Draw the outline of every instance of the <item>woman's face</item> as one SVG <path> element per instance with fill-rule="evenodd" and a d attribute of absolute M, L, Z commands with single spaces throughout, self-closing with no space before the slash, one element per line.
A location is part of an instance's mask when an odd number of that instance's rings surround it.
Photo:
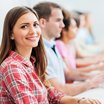
<path fill-rule="evenodd" d="M 86 23 L 85 19 L 85 15 L 83 14 L 84 15 L 80 15 L 80 27 L 85 27 Z"/>
<path fill-rule="evenodd" d="M 21 49 L 30 48 L 37 47 L 40 37 L 41 33 L 41 31 L 37 17 L 31 12 L 27 13 L 21 16 L 17 21 L 13 29 L 12 38 L 13 39 L 14 39 L 16 47 L 17 48 Z"/>
<path fill-rule="evenodd" d="M 75 38 L 75 37 L 77 33 L 77 28 L 78 30 L 76 23 L 74 19 L 71 19 L 71 23 L 68 29 L 68 38 L 71 39 Z"/>

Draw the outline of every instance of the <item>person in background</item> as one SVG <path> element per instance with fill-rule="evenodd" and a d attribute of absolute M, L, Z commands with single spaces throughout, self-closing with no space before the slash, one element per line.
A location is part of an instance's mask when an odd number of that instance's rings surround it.
<path fill-rule="evenodd" d="M 34 11 L 35 9 L 39 16 L 39 21 L 42 32 L 43 38 L 44 36 L 44 41 L 45 49 L 47 57 L 48 63 L 47 70 L 47 78 L 51 83 L 54 87 L 63 92 L 67 94 L 68 95 L 76 95 L 84 91 L 88 90 L 92 88 L 98 87 L 103 81 L 104 83 L 104 77 L 103 73 L 96 76 L 96 79 L 95 77 L 90 79 L 89 76 L 83 73 L 77 73 L 79 72 L 69 70 L 63 61 L 62 58 L 59 53 L 57 49 L 57 47 L 55 47 L 55 43 L 54 39 L 59 37 L 60 35 L 60 33 L 64 27 L 63 19 L 62 8 L 58 5 L 56 3 L 48 2 L 41 2 L 33 7 Z M 76 84 L 66 84 L 65 81 L 65 76 L 68 76 L 69 79 L 80 80 L 85 80 L 84 82 L 80 82 Z"/>
<path fill-rule="evenodd" d="M 76 21 L 69 11 L 63 9 L 63 14 L 64 18 L 63 21 L 65 26 L 64 27 L 62 30 L 61 34 L 59 38 L 56 38 L 56 46 L 64 61 L 67 66 L 68 67 L 73 70 L 76 70 L 77 68 L 77 71 L 88 72 L 97 70 L 101 70 L 104 69 L 104 68 L 103 60 L 101 65 L 101 60 L 91 60 L 93 59 L 89 57 L 87 58 L 76 58 L 77 50 L 76 50 L 74 42 L 73 42 L 77 34 L 78 27 L 77 26 Z"/>
<path fill-rule="evenodd" d="M 84 13 L 85 17 L 85 26 L 88 31 L 89 35 L 88 33 L 88 37 L 86 43 L 91 44 L 95 44 L 96 42 L 95 43 L 95 39 L 92 29 L 92 14 L 90 12 L 86 12 Z"/>
<path fill-rule="evenodd" d="M 36 12 L 30 8 L 26 7 L 14 7 L 7 13 L 4 24 L 3 36 L 1 45 L 0 56 L 0 104 L 96 104 L 101 104 L 98 100 L 81 98 L 81 99 L 69 96 L 67 96 L 64 94 L 60 92 L 52 86 L 50 84 L 46 78 L 45 75 L 45 71 L 47 63 L 43 44 L 42 39 L 40 26 L 39 25 L 38 16 Z"/>
<path fill-rule="evenodd" d="M 90 14 L 85 12 L 74 11 L 73 13 L 74 17 L 79 19 L 79 21 L 78 25 L 79 23 L 77 35 L 75 39 L 75 43 L 77 50 L 77 57 L 82 57 L 80 58 L 87 57 L 95 56 L 97 55 L 101 58 L 103 54 L 104 48 L 103 49 L 102 45 L 99 45 L 94 42 L 94 39 L 91 26 Z"/>

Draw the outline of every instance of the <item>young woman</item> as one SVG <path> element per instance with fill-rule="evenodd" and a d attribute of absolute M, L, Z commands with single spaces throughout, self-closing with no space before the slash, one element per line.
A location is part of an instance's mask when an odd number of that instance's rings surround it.
<path fill-rule="evenodd" d="M 66 96 L 49 85 L 45 78 L 46 60 L 44 49 L 42 41 L 41 31 L 39 26 L 38 17 L 35 11 L 27 7 L 15 7 L 8 12 L 6 16 L 4 24 L 3 37 L 1 46 L 0 57 L 0 104 L 50 104 L 70 104 L 97 104 L 101 104 L 99 101 L 95 100 L 83 99 L 79 99 Z"/>

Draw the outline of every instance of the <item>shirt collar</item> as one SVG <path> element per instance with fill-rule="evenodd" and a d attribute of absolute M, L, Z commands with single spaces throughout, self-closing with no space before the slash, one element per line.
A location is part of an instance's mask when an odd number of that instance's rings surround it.
<path fill-rule="evenodd" d="M 36 62 L 36 61 L 35 57 L 31 56 L 30 60 L 27 59 L 23 57 L 19 54 L 14 51 L 11 51 L 9 55 L 11 56 L 16 60 L 20 62 L 25 64 L 26 65 L 30 66 Z"/>
<path fill-rule="evenodd" d="M 45 45 L 51 48 L 55 45 L 55 41 L 53 40 L 48 40 L 44 38 L 43 40 Z"/>

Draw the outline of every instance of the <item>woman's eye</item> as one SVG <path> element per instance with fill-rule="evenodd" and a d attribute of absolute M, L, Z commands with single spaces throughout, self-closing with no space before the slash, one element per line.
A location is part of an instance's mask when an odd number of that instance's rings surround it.
<path fill-rule="evenodd" d="M 34 23 L 34 27 L 38 27 L 40 25 L 38 23 Z"/>
<path fill-rule="evenodd" d="M 20 27 L 23 29 L 26 29 L 27 27 L 27 25 L 25 25 Z"/>

